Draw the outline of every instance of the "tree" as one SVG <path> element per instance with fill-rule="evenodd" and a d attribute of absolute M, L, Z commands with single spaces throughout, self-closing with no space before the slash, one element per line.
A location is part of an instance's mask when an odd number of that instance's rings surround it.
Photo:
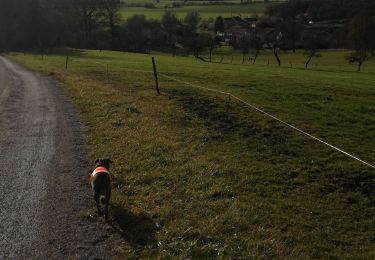
<path fill-rule="evenodd" d="M 222 16 L 220 16 L 216 18 L 214 26 L 214 31 L 216 35 L 219 32 L 224 32 L 225 29 L 224 20 Z"/>
<path fill-rule="evenodd" d="M 187 28 L 191 33 L 195 33 L 196 31 L 200 20 L 200 16 L 198 12 L 194 11 L 191 11 L 187 13 L 184 19 L 184 22 L 187 27 Z"/>
<path fill-rule="evenodd" d="M 175 44 L 172 44 L 172 39 L 173 33 L 175 33 L 177 29 L 177 28 L 180 24 L 180 23 L 175 14 L 168 10 L 166 10 L 163 15 L 162 18 L 162 25 L 164 29 L 168 34 L 168 44 L 171 46 Z"/>
<path fill-rule="evenodd" d="M 318 35 L 314 34 L 304 39 L 304 44 L 305 48 L 304 55 L 308 57 L 308 58 L 305 64 L 305 68 L 307 69 L 310 62 L 313 57 L 321 57 L 319 49 L 319 45 L 321 42 L 321 41 Z"/>
<path fill-rule="evenodd" d="M 204 50 L 207 46 L 210 38 L 210 35 L 206 34 L 199 34 L 196 38 L 195 36 L 193 40 L 194 44 L 194 55 L 195 57 L 200 59 L 204 61 L 205 61 L 204 59 L 199 56 L 199 53 Z"/>
<path fill-rule="evenodd" d="M 263 50 L 263 42 L 259 35 L 258 34 L 254 32 L 251 36 L 250 39 L 250 48 L 255 51 L 254 52 L 253 64 L 255 64 L 256 61 L 258 56 L 259 55 L 261 50 Z"/>
<path fill-rule="evenodd" d="M 123 27 L 124 32 L 125 36 L 124 43 L 125 44 L 124 49 L 131 51 L 140 52 L 146 52 L 150 40 L 148 30 L 148 23 L 146 17 L 143 15 L 134 15 L 127 19 L 127 20 Z"/>
<path fill-rule="evenodd" d="M 248 35 L 244 34 L 240 39 L 238 45 L 242 52 L 243 57 L 242 62 L 243 63 L 245 63 L 245 58 L 246 54 L 248 54 L 250 50 L 251 44 L 251 39 Z"/>
<path fill-rule="evenodd" d="M 175 31 L 175 33 L 177 37 L 177 41 L 184 46 L 187 51 L 188 56 L 190 51 L 191 50 L 195 51 L 197 48 L 198 40 L 200 39 L 197 39 L 199 36 L 196 31 L 198 26 L 199 20 L 200 20 L 198 12 L 193 11 L 189 13 L 188 12 L 183 21 L 184 23 L 179 26 L 176 26 Z"/>
<path fill-rule="evenodd" d="M 364 11 L 352 19 L 349 26 L 349 38 L 351 45 L 355 51 L 350 55 L 346 59 L 351 63 L 358 63 L 358 71 L 361 71 L 361 68 L 364 62 L 372 58 L 374 54 L 375 50 L 375 37 L 374 33 L 375 29 L 375 14 L 368 11 Z"/>
<path fill-rule="evenodd" d="M 358 70 L 360 73 L 361 69 L 361 68 L 364 62 L 369 60 L 373 57 L 371 56 L 374 54 L 366 51 L 361 50 L 357 50 L 345 58 L 347 59 L 349 63 L 357 63 L 358 65 Z"/>
<path fill-rule="evenodd" d="M 0 52 L 6 50 L 10 44 L 11 40 L 11 31 L 13 23 L 12 24 L 12 19 L 10 14 L 13 13 L 14 9 L 15 9 L 14 5 L 16 1 L 9 1 L 1 0 L 0 17 L 0 36 L 1 34 L 0 43 Z"/>
<path fill-rule="evenodd" d="M 1 0 L 0 6 L 0 25 L 1 41 L 4 49 L 29 49 L 45 45 L 49 41 L 51 29 L 50 21 L 47 18 L 47 11 L 48 11 L 44 5 L 46 4 L 44 0 Z"/>
<path fill-rule="evenodd" d="M 150 42 L 151 46 L 158 47 L 159 47 L 165 44 L 164 38 L 165 33 L 159 20 L 153 19 L 151 19 L 147 21 L 147 25 L 149 30 L 150 38 Z"/>
<path fill-rule="evenodd" d="M 285 44 L 286 42 L 295 53 L 296 43 L 299 40 L 301 31 L 301 22 L 297 21 L 297 17 L 304 14 L 308 6 L 308 1 L 294 0 L 290 0 L 280 4 L 272 5 L 269 7 L 267 11 L 270 16 L 274 16 L 280 18 L 278 22 L 280 26 L 280 31 L 282 32 L 285 39 Z"/>
<path fill-rule="evenodd" d="M 216 47 L 220 46 L 220 42 L 219 38 L 215 35 L 207 34 L 206 40 L 206 44 L 209 52 L 209 62 L 213 61 L 212 60 L 212 53 Z"/>
<path fill-rule="evenodd" d="M 85 47 L 97 47 L 98 35 L 101 19 L 103 18 L 103 13 L 101 9 L 102 5 L 101 6 L 100 0 L 78 0 L 74 2 L 78 11 L 79 18 L 81 21 L 83 33 L 83 39 L 82 41 Z"/>
<path fill-rule="evenodd" d="M 118 25 L 120 21 L 119 10 L 120 10 L 120 6 L 118 1 L 116 0 L 101 0 L 103 1 L 104 17 L 106 23 L 110 30 L 111 40 L 111 45 L 112 49 L 116 49 L 116 36 Z"/>
<path fill-rule="evenodd" d="M 266 36 L 266 43 L 270 49 L 271 49 L 278 64 L 278 66 L 281 66 L 281 61 L 279 55 L 280 48 L 282 44 L 283 39 L 283 35 L 282 32 L 276 29 L 270 33 Z"/>

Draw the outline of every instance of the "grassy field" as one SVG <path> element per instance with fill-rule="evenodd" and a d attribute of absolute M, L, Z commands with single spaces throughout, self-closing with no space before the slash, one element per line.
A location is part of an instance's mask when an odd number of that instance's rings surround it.
<path fill-rule="evenodd" d="M 309 68 L 315 70 L 329 71 L 340 72 L 338 71 L 347 72 L 353 72 L 357 71 L 357 64 L 349 64 L 345 57 L 349 55 L 351 52 L 347 50 L 324 50 L 319 53 L 321 57 L 314 57 L 309 64 Z M 212 62 L 228 64 L 232 64 L 251 65 L 253 62 L 254 54 L 251 52 L 245 55 L 245 64 L 242 64 L 243 58 L 241 51 L 233 51 L 231 47 L 224 46 L 214 50 L 212 56 Z M 308 57 L 304 55 L 304 51 L 298 50 L 294 53 L 289 51 L 281 51 L 279 55 L 281 60 L 282 66 L 285 67 L 300 69 L 304 69 Z M 277 66 L 276 60 L 272 52 L 264 51 L 258 55 L 255 65 L 272 66 Z M 364 72 L 375 73 L 375 61 L 371 61 L 364 64 L 363 70 Z M 202 57 L 208 61 L 209 57 L 208 53 L 202 53 Z"/>
<path fill-rule="evenodd" d="M 71 51 L 69 69 L 65 70 L 65 55 L 57 53 L 46 55 L 43 60 L 40 55 L 13 53 L 9 57 L 35 70 L 55 76 L 62 81 L 78 108 L 86 125 L 91 161 L 97 157 L 109 156 L 114 160 L 113 173 L 114 196 L 111 214 L 112 226 L 121 233 L 125 241 L 118 253 L 129 258 L 217 258 L 221 259 L 282 258 L 350 258 L 375 259 L 375 195 L 374 170 L 328 148 L 233 100 L 229 102 L 226 96 L 198 90 L 181 83 L 160 76 L 162 95 L 156 96 L 151 69 L 151 55 L 113 52 L 77 50 Z M 264 62 L 273 57 L 269 54 L 262 54 L 257 65 L 241 64 L 241 55 L 235 55 L 233 64 L 207 63 L 191 58 L 154 54 L 159 72 L 202 86 L 233 93 L 277 116 L 357 156 L 374 164 L 375 152 L 375 62 L 367 62 L 365 72 L 357 73 L 354 67 L 344 64 L 347 51 L 324 52 L 316 69 L 302 69 L 305 58 L 300 54 L 281 54 L 282 61 L 292 59 L 295 64 L 291 69 L 288 63 L 279 68 L 272 62 L 267 66 Z M 216 62 L 222 54 L 218 51 L 214 57 Z M 340 72 L 337 67 L 341 62 L 345 66 Z"/>
<path fill-rule="evenodd" d="M 218 4 L 222 3 L 227 4 L 241 4 L 241 0 L 222 0 L 224 1 L 218 0 L 193 1 L 195 0 L 191 1 L 176 1 L 177 3 L 183 3 L 186 5 L 201 5 Z M 165 5 L 172 5 L 173 2 L 176 2 L 173 0 L 161 0 L 157 1 L 153 0 L 129 0 L 127 1 L 123 1 L 126 5 L 133 4 L 138 4 L 153 3 L 155 6 L 160 7 L 165 7 Z M 284 2 L 286 0 L 271 0 L 267 2 L 270 3 Z M 252 3 L 263 3 L 266 1 L 262 0 L 253 0 Z"/>
<path fill-rule="evenodd" d="M 132 7 L 123 7 L 121 10 L 121 16 L 125 19 L 133 15 L 138 14 L 144 14 L 148 18 L 158 19 L 160 20 L 165 11 L 169 10 L 176 14 L 179 18 L 183 18 L 189 11 L 198 11 L 202 19 L 215 18 L 219 16 L 227 17 L 236 16 L 240 16 L 244 18 L 249 17 L 253 17 L 257 15 L 261 15 L 264 13 L 267 3 L 252 3 L 254 4 L 243 5 L 235 4 L 231 5 L 227 4 L 223 5 L 213 5 L 191 6 L 184 6 L 180 8 L 167 8 L 167 9 L 162 6 L 156 8 Z"/>

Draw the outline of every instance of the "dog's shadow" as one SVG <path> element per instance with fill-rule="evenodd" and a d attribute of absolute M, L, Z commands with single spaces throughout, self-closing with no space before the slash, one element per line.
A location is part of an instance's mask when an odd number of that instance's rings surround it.
<path fill-rule="evenodd" d="M 131 212 L 121 208 L 112 205 L 112 220 L 110 224 L 121 236 L 124 239 L 129 242 L 132 247 L 146 247 L 144 246 L 152 247 L 156 246 L 155 234 L 157 227 L 154 221 L 150 218 L 144 214 L 135 214 Z"/>

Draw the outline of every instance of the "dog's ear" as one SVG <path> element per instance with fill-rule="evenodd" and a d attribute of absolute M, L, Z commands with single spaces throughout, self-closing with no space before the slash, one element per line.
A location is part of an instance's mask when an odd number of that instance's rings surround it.
<path fill-rule="evenodd" d="M 94 163 L 96 164 L 101 160 L 97 158 Z"/>

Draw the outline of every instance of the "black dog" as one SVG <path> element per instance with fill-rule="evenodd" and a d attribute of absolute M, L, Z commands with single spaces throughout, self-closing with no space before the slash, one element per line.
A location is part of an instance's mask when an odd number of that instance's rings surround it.
<path fill-rule="evenodd" d="M 111 178 L 109 172 L 110 164 L 113 162 L 109 159 L 96 159 L 95 164 L 95 169 L 90 176 L 90 182 L 94 193 L 94 197 L 99 215 L 103 215 L 102 214 L 100 206 L 100 202 L 105 205 L 105 220 L 108 221 L 108 208 L 111 195 Z"/>

